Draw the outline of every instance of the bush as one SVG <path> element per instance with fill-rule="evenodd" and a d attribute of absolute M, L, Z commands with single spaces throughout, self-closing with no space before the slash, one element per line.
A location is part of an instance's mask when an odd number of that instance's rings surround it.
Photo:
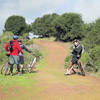
<path fill-rule="evenodd" d="M 52 23 L 55 29 L 56 36 L 55 34 L 56 38 L 56 40 L 69 41 L 71 41 L 75 39 L 76 38 L 81 39 L 83 37 L 82 28 L 83 24 L 84 24 L 80 15 L 75 13 L 64 13 L 64 14 L 56 18 Z"/>
<path fill-rule="evenodd" d="M 5 26 L 5 31 L 9 31 L 21 33 L 24 29 L 25 31 L 26 25 L 25 18 L 21 16 L 17 16 L 13 15 L 14 16 L 10 16 L 6 21 Z"/>
<path fill-rule="evenodd" d="M 37 61 L 39 61 L 40 57 L 42 57 L 42 55 L 40 51 L 34 48 L 31 48 L 31 50 L 33 54 L 33 55 L 25 51 L 24 52 L 25 64 L 25 66 L 29 64 L 31 60 L 32 61 L 35 57 L 37 57 Z M 29 47 L 29 49 L 30 49 L 30 48 Z"/>
<path fill-rule="evenodd" d="M 25 41 L 24 39 L 24 44 L 27 45 L 32 45 L 34 43 L 33 40 L 29 40 Z"/>
<path fill-rule="evenodd" d="M 88 33 L 85 34 L 85 39 L 84 37 L 83 42 L 85 46 L 87 53 L 89 59 L 85 59 L 86 61 L 86 67 L 87 71 L 96 72 L 100 71 L 100 19 L 97 19 L 94 23 L 88 24 L 86 25 L 84 29 L 86 29 L 83 31 Z"/>
<path fill-rule="evenodd" d="M 66 69 L 68 67 L 72 57 L 71 56 L 67 56 L 65 59 L 65 64 L 64 68 Z"/>
<path fill-rule="evenodd" d="M 99 45 L 97 46 L 96 46 L 92 49 L 91 50 L 89 55 L 90 55 L 91 60 L 90 64 L 94 67 L 94 70 L 92 71 L 98 72 L 96 71 L 100 70 L 100 45 Z"/>

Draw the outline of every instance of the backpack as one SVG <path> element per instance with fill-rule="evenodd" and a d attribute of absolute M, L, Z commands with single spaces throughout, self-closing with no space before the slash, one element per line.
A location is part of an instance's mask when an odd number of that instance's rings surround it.
<path fill-rule="evenodd" d="M 9 45 L 10 52 L 13 52 L 13 44 L 14 46 L 12 39 L 10 42 L 10 47 Z"/>

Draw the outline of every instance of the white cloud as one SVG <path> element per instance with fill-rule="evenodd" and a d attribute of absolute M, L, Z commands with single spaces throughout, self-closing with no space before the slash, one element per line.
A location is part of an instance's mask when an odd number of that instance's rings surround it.
<path fill-rule="evenodd" d="M 66 1 L 67 0 L 8 0 L 1 2 L 2 0 L 0 2 L 0 7 L 1 5 L 0 14 L 1 12 L 2 16 L 0 16 L 0 26 L 4 26 L 4 24 L 7 18 L 10 16 L 15 14 L 23 16 L 26 18 L 26 22 L 28 23 L 32 23 L 30 22 L 32 21 L 36 18 L 41 16 L 46 12 L 51 13 L 55 12 L 59 12 L 60 7 L 62 7 Z"/>
<path fill-rule="evenodd" d="M 39 9 L 40 11 L 43 6 L 45 8 L 46 7 L 51 9 L 53 7 L 58 7 L 62 5 L 62 3 L 63 5 L 66 0 L 19 0 L 19 4 L 21 9 L 26 10 L 38 10 Z M 67 0 L 67 1 L 68 1 L 69 0 Z"/>
<path fill-rule="evenodd" d="M 0 8 L 1 6 L 0 11 L 1 14 L 0 19 L 0 30 L 1 32 L 1 27 L 3 27 L 5 22 L 8 17 L 15 14 L 23 16 L 26 18 L 26 22 L 29 23 L 33 22 L 35 18 L 43 16 L 45 14 L 50 13 L 54 13 L 52 12 L 56 13 L 61 14 L 65 12 L 76 12 L 82 14 L 82 16 L 85 21 L 85 22 L 89 22 L 93 21 L 97 18 L 100 17 L 100 12 L 99 14 L 100 8 L 99 3 L 100 5 L 100 0 L 0 0 Z"/>
<path fill-rule="evenodd" d="M 100 17 L 100 12 L 99 14 L 100 10 L 100 1 L 98 0 L 78 0 L 76 5 L 74 9 L 74 12 L 78 12 L 78 13 L 82 14 L 82 16 L 85 21 L 85 22 L 89 22 L 96 21 L 94 20 Z"/>
<path fill-rule="evenodd" d="M 12 1 L 12 3 L 8 2 L 4 2 L 6 3 L 0 4 L 1 7 L 0 12 L 1 13 L 0 18 L 0 32 L 3 30 L 4 26 L 4 24 L 7 18 L 12 15 L 16 14 L 16 9 L 14 9 L 15 5 L 14 7 L 15 3 L 14 5 Z M 2 29 L 1 30 L 1 28 L 2 28 Z"/>

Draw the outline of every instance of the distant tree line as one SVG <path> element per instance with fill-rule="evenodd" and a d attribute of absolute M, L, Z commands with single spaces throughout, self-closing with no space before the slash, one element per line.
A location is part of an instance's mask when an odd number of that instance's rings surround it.
<path fill-rule="evenodd" d="M 43 17 L 41 17 L 37 18 L 31 25 L 26 24 L 25 19 L 24 17 L 20 16 L 10 16 L 7 20 L 5 24 L 5 31 L 19 32 L 17 33 L 22 34 L 29 32 L 29 31 L 33 31 L 35 35 L 36 34 L 41 35 L 44 37 L 49 37 L 53 36 L 57 39 L 55 40 L 68 41 L 75 39 L 76 38 L 80 39 L 82 38 L 84 34 L 82 32 L 82 27 L 84 23 L 82 20 L 81 16 L 79 14 L 73 13 L 64 13 L 63 15 L 59 15 L 55 13 L 51 14 L 44 15 Z"/>
<path fill-rule="evenodd" d="M 11 16 L 7 19 L 5 23 L 5 27 L 4 31 L 10 31 L 14 33 L 19 33 L 19 35 L 21 35 L 30 31 L 31 31 L 32 27 L 31 29 L 31 25 L 27 24 L 24 17 L 20 16 L 12 15 L 14 16 Z"/>
<path fill-rule="evenodd" d="M 73 39 L 77 38 L 81 39 L 83 37 L 82 30 L 82 26 L 84 23 L 82 20 L 81 16 L 79 14 L 73 13 L 66 13 L 60 16 L 60 15 L 53 13 L 55 14 L 50 14 L 42 16 L 44 17 L 38 18 L 32 23 L 32 31 L 36 34 L 40 34 L 44 36 L 44 37 L 48 37 L 52 36 L 56 37 L 56 40 L 67 41 L 73 40 Z"/>

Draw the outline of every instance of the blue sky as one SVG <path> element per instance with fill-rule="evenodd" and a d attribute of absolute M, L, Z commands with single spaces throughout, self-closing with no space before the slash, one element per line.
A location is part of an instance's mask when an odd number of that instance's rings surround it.
<path fill-rule="evenodd" d="M 1 13 L 0 18 L 0 32 L 1 34 L 4 26 L 4 24 L 5 22 L 8 17 L 12 15 L 20 15 L 24 17 L 25 17 L 27 23 L 31 23 L 32 22 L 38 17 L 40 17 L 44 15 L 45 14 L 51 13 L 55 13 L 62 14 L 66 12 L 74 12 L 78 13 L 82 15 L 84 21 L 87 22 L 91 22 L 95 20 L 95 19 L 100 17 L 100 0 L 0 0 L 0 15 Z"/>

